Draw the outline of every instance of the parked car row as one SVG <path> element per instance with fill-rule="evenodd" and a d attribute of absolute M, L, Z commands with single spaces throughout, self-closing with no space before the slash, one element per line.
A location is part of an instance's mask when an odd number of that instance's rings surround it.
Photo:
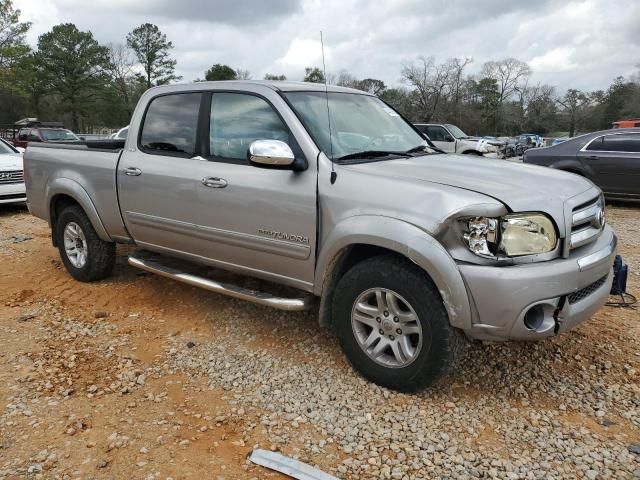
<path fill-rule="evenodd" d="M 29 142 L 47 143 L 52 142 L 58 143 L 61 142 L 79 142 L 80 138 L 75 135 L 72 131 L 64 128 L 40 127 L 35 127 L 23 128 L 18 133 L 14 142 L 15 147 L 19 147 L 26 148 Z"/>

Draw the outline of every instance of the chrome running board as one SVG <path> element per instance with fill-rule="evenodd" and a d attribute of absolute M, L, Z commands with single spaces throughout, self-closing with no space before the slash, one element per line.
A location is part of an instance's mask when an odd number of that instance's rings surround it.
<path fill-rule="evenodd" d="M 300 298 L 288 298 L 278 297 L 268 293 L 248 289 L 234 285 L 224 283 L 198 276 L 170 267 L 149 259 L 129 256 L 128 262 L 131 266 L 193 286 L 217 293 L 286 311 L 300 311 L 307 310 L 313 307 L 315 303 L 315 298 L 311 293 Z"/>

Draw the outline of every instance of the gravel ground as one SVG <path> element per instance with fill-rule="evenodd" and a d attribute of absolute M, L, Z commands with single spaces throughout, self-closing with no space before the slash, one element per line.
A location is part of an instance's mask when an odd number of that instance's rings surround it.
<path fill-rule="evenodd" d="M 331 331 L 318 329 L 316 313 L 288 314 L 214 295 L 129 269 L 122 250 L 115 279 L 87 286 L 69 280 L 48 241 L 46 227 L 20 210 L 5 212 L 0 223 L 0 262 L 10 267 L 0 270 L 0 381 L 0 463 L 0 480 L 19 478 L 249 478 L 283 478 L 246 462 L 245 456 L 256 446 L 276 450 L 316 465 L 340 478 L 420 479 L 425 478 L 640 478 L 640 313 L 636 310 L 605 308 L 575 331 L 538 343 L 470 344 L 459 369 L 432 390 L 412 395 L 394 393 L 362 380 L 347 364 Z M 640 284 L 640 209 L 621 206 L 609 207 L 607 216 L 620 236 L 620 249 L 631 271 L 629 290 L 637 292 Z M 13 238 L 16 232 L 30 239 Z"/>

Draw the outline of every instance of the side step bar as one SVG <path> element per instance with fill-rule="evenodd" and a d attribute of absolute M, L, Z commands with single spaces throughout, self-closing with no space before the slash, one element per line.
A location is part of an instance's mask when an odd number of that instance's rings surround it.
<path fill-rule="evenodd" d="M 193 286 L 217 293 L 286 311 L 300 311 L 307 310 L 313 307 L 315 303 L 315 297 L 309 294 L 299 298 L 287 298 L 277 297 L 268 293 L 251 290 L 237 286 L 223 283 L 184 272 L 171 267 L 166 266 L 154 261 L 133 256 L 129 256 L 128 263 L 134 267 Z"/>

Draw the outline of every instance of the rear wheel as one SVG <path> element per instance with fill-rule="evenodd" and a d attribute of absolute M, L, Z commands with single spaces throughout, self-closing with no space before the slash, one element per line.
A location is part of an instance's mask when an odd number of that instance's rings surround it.
<path fill-rule="evenodd" d="M 66 268 L 73 278 L 80 281 L 89 282 L 103 279 L 111 275 L 115 262 L 115 243 L 101 240 L 83 210 L 77 205 L 65 207 L 58 217 L 54 231 L 61 258 Z"/>
<path fill-rule="evenodd" d="M 440 295 L 430 278 L 417 266 L 400 257 L 385 255 L 366 260 L 350 269 L 339 282 L 335 290 L 333 307 L 334 323 L 343 350 L 357 371 L 370 380 L 382 386 L 402 391 L 414 391 L 433 385 L 448 369 L 465 343 L 460 333 L 451 327 Z"/>

